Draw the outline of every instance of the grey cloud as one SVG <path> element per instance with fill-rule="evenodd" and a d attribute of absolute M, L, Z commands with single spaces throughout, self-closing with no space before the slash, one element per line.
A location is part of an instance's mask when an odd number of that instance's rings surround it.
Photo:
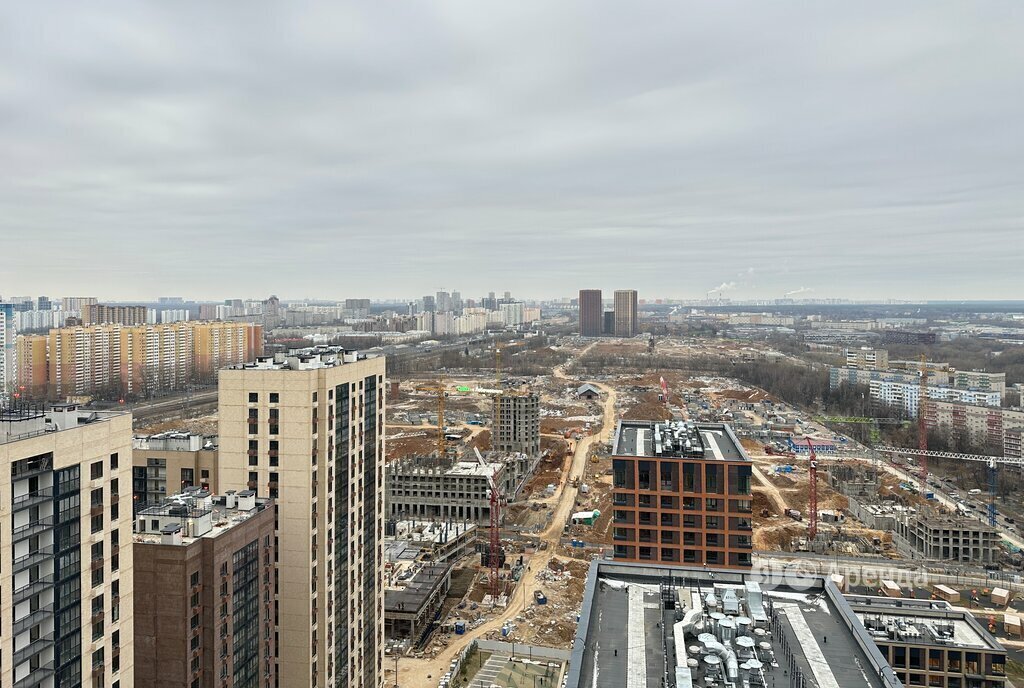
<path fill-rule="evenodd" d="M 1024 113 L 1021 10 L 1015 4 L 685 3 L 215 3 L 203 4 L 50 2 L 0 9 L 0 235 L 7 257 L 0 293 L 96 293 L 109 297 L 262 295 L 411 296 L 446 286 L 468 294 L 508 289 L 527 296 L 567 295 L 581 286 L 636 287 L 647 297 L 700 297 L 710 284 L 734 283 L 730 297 L 777 296 L 801 284 L 817 284 L 816 296 L 955 298 L 1018 297 L 1024 149 L 1019 123 Z"/>

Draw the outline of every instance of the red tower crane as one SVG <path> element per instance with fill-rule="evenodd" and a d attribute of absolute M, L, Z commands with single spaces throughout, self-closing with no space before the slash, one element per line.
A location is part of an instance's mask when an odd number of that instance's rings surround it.
<path fill-rule="evenodd" d="M 817 460 L 813 445 L 811 438 L 807 438 L 807 442 L 809 450 L 809 477 L 808 526 L 809 540 L 813 541 L 817 533 L 818 514 L 817 503 Z"/>
<path fill-rule="evenodd" d="M 488 554 L 488 563 L 490 571 L 490 587 L 492 599 L 492 603 L 496 603 L 500 592 L 500 586 L 499 582 L 501 549 L 500 538 L 500 509 L 504 498 L 496 479 L 498 472 L 496 468 L 493 473 L 487 475 L 490 491 L 489 503 L 490 517 L 490 538 Z M 474 451 L 478 462 L 485 470 L 489 468 L 478 448 L 474 447 Z"/>

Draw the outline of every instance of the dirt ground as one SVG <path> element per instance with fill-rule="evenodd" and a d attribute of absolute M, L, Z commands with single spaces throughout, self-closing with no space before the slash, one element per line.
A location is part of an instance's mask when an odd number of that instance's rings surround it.
<path fill-rule="evenodd" d="M 138 435 L 149 435 L 163 432 L 178 431 L 196 433 L 206 436 L 212 436 L 218 433 L 217 413 L 213 413 L 193 418 L 175 419 L 137 426 L 133 431 Z"/>
<path fill-rule="evenodd" d="M 582 602 L 589 562 L 559 557 L 553 557 L 548 563 L 546 570 L 539 573 L 537 589 L 547 597 L 547 603 L 541 606 L 531 599 L 525 611 L 510 623 L 511 633 L 503 639 L 551 647 L 571 648 L 576 628 L 576 618 Z M 490 639 L 502 639 L 499 630 L 485 636 Z M 527 589 L 526 594 L 531 597 L 535 591 Z"/>

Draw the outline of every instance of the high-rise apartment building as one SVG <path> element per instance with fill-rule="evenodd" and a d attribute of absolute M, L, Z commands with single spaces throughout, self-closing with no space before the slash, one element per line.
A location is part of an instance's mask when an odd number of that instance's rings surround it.
<path fill-rule="evenodd" d="M 493 448 L 500 452 L 520 452 L 536 458 L 540 453 L 540 397 L 536 392 L 505 392 L 494 397 L 492 426 L 493 430 Z"/>
<path fill-rule="evenodd" d="M 584 337 L 598 337 L 602 335 L 603 311 L 601 290 L 595 289 L 580 290 L 578 299 L 579 309 L 579 319 L 580 335 Z"/>
<path fill-rule="evenodd" d="M 0 542 L 0 617 L 4 626 L 0 638 L 0 686 L 39 686 L 127 687 L 134 685 L 131 470 L 132 416 L 79 410 L 72 404 L 46 410 L 21 404 L 0 412 Z"/>
<path fill-rule="evenodd" d="M 751 461 L 727 424 L 623 420 L 619 422 L 613 444 L 613 500 L 614 556 L 616 560 L 742 568 L 751 567 L 752 531 Z"/>
<path fill-rule="evenodd" d="M 615 337 L 632 337 L 638 333 L 638 296 L 636 290 L 615 290 L 614 297 L 615 329 L 614 333 Z"/>
<path fill-rule="evenodd" d="M 16 351 L 17 386 L 24 389 L 19 389 L 19 393 L 26 398 L 40 399 L 45 397 L 47 392 L 47 337 L 40 335 L 23 335 L 17 338 Z"/>
<path fill-rule="evenodd" d="M 219 484 L 222 491 L 237 485 L 274 499 L 277 505 L 279 546 L 277 616 L 279 620 L 278 673 L 281 687 L 290 688 L 349 686 L 378 688 L 382 679 L 383 641 L 382 582 L 384 390 L 385 358 L 367 358 L 328 347 L 258 358 L 255 363 L 225 369 L 219 373 Z"/>
<path fill-rule="evenodd" d="M 17 378 L 17 359 L 16 348 L 17 332 L 15 324 L 15 305 L 8 303 L 0 303 L 0 407 L 6 404 L 8 395 L 13 392 Z"/>
<path fill-rule="evenodd" d="M 41 387 L 48 398 L 61 399 L 74 395 L 106 394 L 112 396 L 147 395 L 157 390 L 180 389 L 189 384 L 211 379 L 220 368 L 253 360 L 263 352 L 263 326 L 238 322 L 179 322 L 170 324 L 135 326 L 105 325 L 51 329 L 42 345 L 39 337 L 22 337 L 18 339 L 18 359 L 33 362 L 19 374 L 19 384 L 38 396 Z M 40 356 L 46 354 L 46 382 L 40 379 Z"/>
<path fill-rule="evenodd" d="M 94 303 L 85 305 L 82 311 L 83 324 L 87 326 L 91 325 L 118 324 L 127 326 L 147 324 L 148 309 L 144 306 L 112 306 Z"/>
<path fill-rule="evenodd" d="M 140 510 L 135 519 L 134 553 L 135 617 L 135 685 L 156 688 L 186 688 L 192 686 L 214 686 L 232 688 L 273 688 L 276 684 L 276 630 L 274 614 L 276 543 L 274 508 L 271 500 L 257 499 L 251 490 L 215 497 L 197 487 Z"/>

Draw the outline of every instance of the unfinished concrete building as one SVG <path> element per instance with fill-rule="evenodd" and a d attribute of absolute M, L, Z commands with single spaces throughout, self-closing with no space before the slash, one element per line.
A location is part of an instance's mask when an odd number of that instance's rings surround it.
<path fill-rule="evenodd" d="M 898 550 L 906 557 L 951 561 L 976 564 L 991 564 L 998 560 L 1000 537 L 995 529 L 977 520 L 929 509 L 923 512 L 907 512 L 900 514 L 894 519 L 893 540 Z"/>
<path fill-rule="evenodd" d="M 498 395 L 494 398 L 492 447 L 500 452 L 519 452 L 535 458 L 540 455 L 540 395 L 534 392 L 513 391 Z"/>
<path fill-rule="evenodd" d="M 435 457 L 410 457 L 387 465 L 385 473 L 386 513 L 389 519 L 415 518 L 419 520 L 464 521 L 487 524 L 490 518 L 490 499 L 489 476 L 493 476 L 508 500 L 514 499 L 523 483 L 529 476 L 537 461 L 522 453 L 488 459 L 485 467 L 474 461 L 456 461 Z"/>
<path fill-rule="evenodd" d="M 469 522 L 449 521 L 445 522 L 431 521 L 400 521 L 388 520 L 385 524 L 385 561 L 391 563 L 417 560 L 439 562 L 454 562 L 471 553 L 477 536 L 477 524 Z"/>
<path fill-rule="evenodd" d="M 448 563 L 421 564 L 404 571 L 394 585 L 385 589 L 384 598 L 384 618 L 385 634 L 388 639 L 408 638 L 417 643 L 428 631 L 443 603 L 446 595 L 451 586 L 452 564 Z"/>

